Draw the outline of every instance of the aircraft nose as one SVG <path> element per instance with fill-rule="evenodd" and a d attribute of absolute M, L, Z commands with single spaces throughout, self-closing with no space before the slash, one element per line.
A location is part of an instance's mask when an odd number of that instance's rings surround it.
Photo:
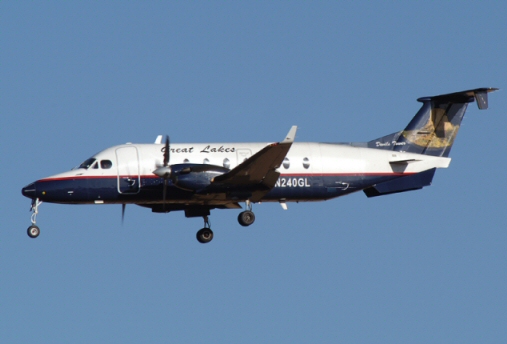
<path fill-rule="evenodd" d="M 36 192 L 36 187 L 35 183 L 32 183 L 22 188 L 22 193 L 24 196 L 32 199 L 35 198 Z"/>

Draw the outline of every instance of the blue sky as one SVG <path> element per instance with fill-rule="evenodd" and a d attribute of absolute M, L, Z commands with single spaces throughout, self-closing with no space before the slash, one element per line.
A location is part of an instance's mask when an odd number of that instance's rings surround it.
<path fill-rule="evenodd" d="M 0 6 L 1 145 L 3 188 L 1 195 L 0 276 L 0 338 L 7 343 L 173 342 L 186 343 L 263 342 L 448 343 L 507 342 L 506 202 L 505 153 L 507 54 L 507 5 L 494 1 L 471 2 L 441 1 L 391 3 L 369 2 L 25 2 L 1 1 Z M 126 142 L 152 142 L 158 134 L 170 134 L 172 142 L 279 141 L 292 125 L 299 125 L 297 141 L 366 141 L 404 128 L 419 108 L 416 98 L 479 87 L 498 87 L 503 89 L 490 95 L 490 110 L 480 111 L 472 103 L 452 151 L 451 168 L 437 172 L 432 186 L 421 191 L 368 199 L 361 193 L 321 203 L 291 204 L 286 212 L 277 204 L 254 205 L 257 223 L 245 230 L 236 223 L 237 210 L 216 210 L 210 217 L 215 236 L 212 244 L 199 245 L 194 234 L 202 225 L 202 219 L 186 219 L 182 213 L 153 214 L 147 209 L 129 206 L 122 226 L 120 206 L 81 206 L 42 204 L 38 218 L 42 233 L 35 241 L 27 237 L 30 201 L 21 195 L 21 187 L 37 179 L 70 169 L 103 148 Z"/>

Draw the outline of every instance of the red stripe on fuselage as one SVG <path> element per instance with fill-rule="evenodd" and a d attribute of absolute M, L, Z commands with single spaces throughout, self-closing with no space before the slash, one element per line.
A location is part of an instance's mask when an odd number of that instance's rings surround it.
<path fill-rule="evenodd" d="M 68 177 L 49 178 L 45 178 L 37 181 L 38 182 L 60 181 L 68 180 L 83 179 L 116 179 L 119 177 L 117 176 L 70 176 Z M 128 177 L 130 176 L 126 176 L 124 177 Z"/>
<path fill-rule="evenodd" d="M 307 173 L 281 174 L 280 177 L 338 177 L 351 176 L 355 177 L 360 176 L 368 176 L 366 177 L 375 176 L 407 176 L 417 174 L 416 172 L 408 172 L 404 173 L 396 172 L 358 172 L 356 173 L 350 172 L 346 173 Z M 38 182 L 61 181 L 67 180 L 84 179 L 116 179 L 119 177 L 115 175 L 113 176 L 75 176 L 52 178 L 47 178 L 38 180 Z M 159 179 L 160 177 L 153 175 L 141 175 L 140 178 L 143 179 Z M 128 175 L 121 175 L 120 178 L 128 178 L 134 176 Z"/>
<path fill-rule="evenodd" d="M 419 172 L 407 172 L 403 173 L 397 172 L 364 172 L 366 173 L 358 172 L 357 173 L 349 172 L 347 173 L 317 173 L 307 174 L 301 173 L 303 174 L 281 174 L 280 177 L 332 177 L 337 176 L 335 177 L 352 176 L 401 176 L 405 175 L 406 176 L 416 174 Z"/>

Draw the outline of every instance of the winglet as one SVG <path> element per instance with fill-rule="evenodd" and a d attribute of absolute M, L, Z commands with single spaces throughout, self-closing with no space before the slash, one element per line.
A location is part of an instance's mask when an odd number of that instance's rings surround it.
<path fill-rule="evenodd" d="M 280 143 L 290 143 L 294 142 L 295 137 L 297 129 L 297 126 L 292 126 L 290 130 L 286 136 L 286 138 Z"/>

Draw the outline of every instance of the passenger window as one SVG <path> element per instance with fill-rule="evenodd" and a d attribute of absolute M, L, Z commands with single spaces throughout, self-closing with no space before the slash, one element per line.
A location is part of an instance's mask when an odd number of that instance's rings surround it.
<path fill-rule="evenodd" d="M 230 162 L 228 158 L 225 158 L 223 161 L 223 166 L 228 169 L 230 168 Z"/>
<path fill-rule="evenodd" d="M 110 169 L 112 166 L 112 162 L 109 160 L 101 160 L 101 168 L 104 169 Z"/>
<path fill-rule="evenodd" d="M 309 159 L 306 156 L 303 160 L 303 167 L 306 169 L 308 169 L 310 165 Z"/>
<path fill-rule="evenodd" d="M 283 161 L 283 166 L 286 170 L 287 169 L 290 167 L 290 162 L 288 158 L 286 157 Z"/>
<path fill-rule="evenodd" d="M 203 161 L 203 164 L 209 164 L 209 159 L 205 158 Z"/>

